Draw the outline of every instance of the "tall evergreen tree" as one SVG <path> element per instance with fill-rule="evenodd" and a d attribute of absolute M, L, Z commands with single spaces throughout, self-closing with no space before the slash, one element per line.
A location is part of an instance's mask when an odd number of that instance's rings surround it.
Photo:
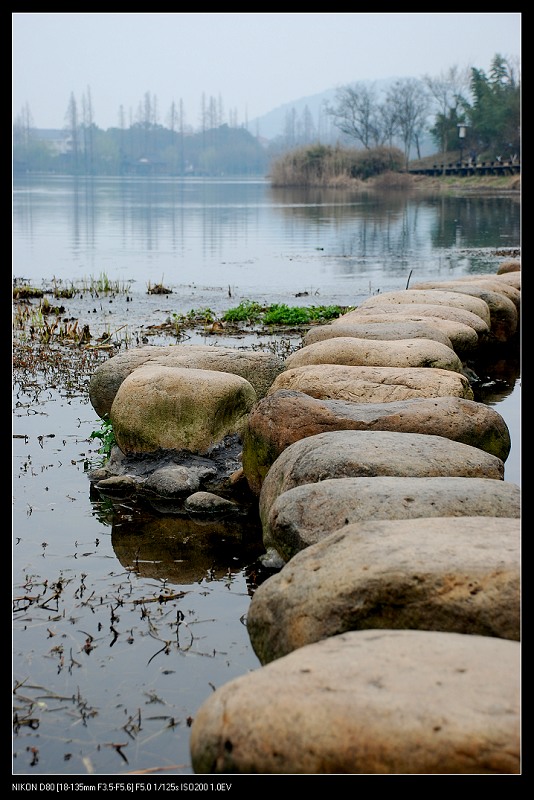
<path fill-rule="evenodd" d="M 470 129 L 470 135 L 475 141 L 479 151 L 492 151 L 494 157 L 509 158 L 520 153 L 520 120 L 521 100 L 520 85 L 512 65 L 508 60 L 498 54 L 494 57 L 488 76 L 480 69 L 473 68 L 471 79 L 472 104 L 466 107 L 466 114 Z"/>

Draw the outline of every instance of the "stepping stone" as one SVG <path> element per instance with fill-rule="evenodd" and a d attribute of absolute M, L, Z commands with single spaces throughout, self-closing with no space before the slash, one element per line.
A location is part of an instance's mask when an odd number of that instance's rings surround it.
<path fill-rule="evenodd" d="M 301 648 L 261 668 L 234 679 L 212 693 L 197 711 L 191 729 L 190 748 L 194 774 L 487 774 L 520 774 L 520 646 L 518 642 L 483 636 L 423 631 L 366 630 L 342 634 Z"/>
<path fill-rule="evenodd" d="M 478 516 L 519 518 L 521 514 L 521 489 L 516 484 L 484 478 L 466 477 L 361 477 L 333 478 L 296 486 L 278 495 L 272 504 L 265 503 L 262 513 L 263 542 L 266 550 L 273 549 L 287 562 L 300 551 L 322 540 L 329 534 L 350 524 L 369 520 L 410 519 L 439 516 L 452 517 Z"/>
<path fill-rule="evenodd" d="M 297 554 L 277 573 L 260 585 L 253 594 L 247 617 L 247 627 L 253 648 L 261 663 L 266 664 L 303 646 L 351 630 L 376 629 L 418 629 L 490 636 L 520 641 L 520 552 L 521 526 L 520 518 L 475 517 L 425 517 L 413 519 L 364 521 L 347 525 Z"/>

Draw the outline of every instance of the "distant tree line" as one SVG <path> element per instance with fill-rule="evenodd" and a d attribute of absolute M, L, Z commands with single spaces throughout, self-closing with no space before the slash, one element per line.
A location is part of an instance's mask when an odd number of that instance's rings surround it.
<path fill-rule="evenodd" d="M 497 54 L 492 61 L 489 75 L 478 69 L 460 70 L 456 66 L 437 77 L 424 76 L 423 80 L 405 79 L 396 81 L 381 99 L 371 84 L 357 83 L 341 87 L 336 93 L 336 103 L 328 107 L 327 111 L 341 132 L 349 139 L 368 149 L 401 142 L 407 165 L 415 146 L 417 159 L 421 157 L 420 144 L 423 134 L 429 132 L 442 155 L 459 148 L 459 136 L 462 136 L 461 148 L 474 156 L 488 153 L 490 158 L 520 156 L 520 82 L 513 63 Z"/>
<path fill-rule="evenodd" d="M 186 123 L 182 103 L 171 105 L 166 126 L 158 122 L 157 99 L 147 92 L 134 119 L 127 124 L 123 108 L 119 109 L 119 125 L 105 131 L 97 127 L 94 120 L 89 88 L 79 105 L 72 93 L 69 101 L 61 136 L 53 141 L 43 138 L 43 132 L 34 128 L 30 110 L 26 105 L 15 121 L 13 135 L 13 162 L 15 171 L 42 171 L 72 174 L 99 175 L 141 174 L 187 175 L 264 174 L 267 168 L 268 155 L 264 146 L 243 127 L 231 127 L 225 122 L 221 122 L 221 111 L 213 102 L 203 103 L 202 122 L 200 129 L 196 131 Z"/>
<path fill-rule="evenodd" d="M 520 83 L 517 71 L 509 59 L 495 55 L 488 75 L 476 68 L 461 70 L 455 66 L 440 76 L 397 80 L 386 93 L 379 94 L 371 83 L 355 83 L 338 88 L 334 103 L 323 105 L 316 122 L 307 105 L 299 115 L 294 108 L 286 113 L 283 132 L 269 143 L 251 134 L 246 124 L 238 124 L 236 111 L 226 116 L 221 98 L 202 96 L 198 128 L 187 123 L 182 101 L 173 102 L 162 125 L 156 96 L 146 91 L 134 115 L 119 107 L 118 126 L 103 130 L 96 125 L 91 91 L 89 86 L 79 102 L 71 93 L 61 135 L 51 142 L 34 126 L 30 107 L 26 104 L 16 118 L 13 127 L 13 171 L 34 171 L 92 175 L 149 174 L 176 175 L 265 175 L 280 156 L 306 146 L 331 146 L 339 158 L 339 146 L 377 151 L 401 148 L 406 166 L 414 150 L 417 158 L 421 158 L 421 141 L 429 134 L 442 155 L 458 149 L 460 128 L 465 135 L 460 144 L 466 154 L 508 158 L 520 154 Z"/>

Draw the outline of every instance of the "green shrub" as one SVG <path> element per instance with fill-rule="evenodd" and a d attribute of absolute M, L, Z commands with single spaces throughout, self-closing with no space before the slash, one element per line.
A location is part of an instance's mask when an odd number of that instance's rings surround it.
<path fill-rule="evenodd" d="M 377 176 L 385 172 L 396 172 L 404 169 L 404 155 L 398 148 L 379 147 L 367 149 L 319 145 L 298 148 L 285 154 L 273 162 L 270 173 L 272 186 L 349 186 L 358 180 L 363 181 Z"/>
<path fill-rule="evenodd" d="M 330 306 L 317 306 L 319 307 L 312 306 L 308 309 L 310 314 L 310 318 L 314 321 L 328 321 L 337 318 L 353 308 L 342 308 L 336 305 L 332 305 Z"/>
<path fill-rule="evenodd" d="M 386 172 L 394 172 L 402 170 L 404 166 L 404 157 L 401 151 L 396 148 L 379 147 L 369 150 L 362 150 L 354 151 L 356 156 L 351 167 L 351 176 L 363 180 L 380 175 Z"/>
<path fill-rule="evenodd" d="M 277 324 L 292 325 L 303 325 L 309 323 L 310 319 L 310 313 L 308 309 L 299 307 L 290 307 L 285 304 L 271 304 L 265 313 L 263 320 L 264 324 L 269 325 Z"/>
<path fill-rule="evenodd" d="M 99 439 L 101 443 L 98 453 L 102 456 L 103 464 L 110 459 L 111 451 L 116 442 L 112 424 L 107 415 L 101 422 L 101 428 L 92 432 L 90 435 L 90 440 Z"/>
<path fill-rule="evenodd" d="M 244 300 L 235 308 L 229 309 L 223 316 L 223 321 L 230 322 L 246 322 L 252 324 L 260 322 L 264 310 L 258 302 L 254 301 Z"/>
<path fill-rule="evenodd" d="M 276 325 L 299 326 L 309 324 L 313 322 L 325 322 L 340 316 L 353 307 L 327 306 L 296 307 L 285 304 L 272 304 L 266 307 L 253 300 L 244 300 L 236 307 L 230 308 L 222 315 L 221 320 L 227 323 L 244 323 L 257 326 L 264 325 Z M 192 327 L 201 324 L 213 324 L 216 320 L 215 312 L 208 308 L 206 309 L 193 309 L 185 314 L 173 314 L 173 323 L 177 326 L 183 325 Z"/>

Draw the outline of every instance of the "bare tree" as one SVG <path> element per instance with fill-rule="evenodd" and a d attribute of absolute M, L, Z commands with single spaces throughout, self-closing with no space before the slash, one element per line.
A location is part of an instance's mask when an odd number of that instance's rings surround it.
<path fill-rule="evenodd" d="M 175 133 L 177 126 L 178 114 L 175 102 L 173 100 L 170 107 L 168 115 L 167 124 L 168 122 L 168 129 L 172 132 L 170 133 Z"/>
<path fill-rule="evenodd" d="M 318 112 L 317 135 L 318 141 L 328 141 L 334 138 L 334 134 L 332 129 L 333 125 L 333 121 L 328 112 L 328 102 L 323 100 Z"/>
<path fill-rule="evenodd" d="M 201 99 L 201 105 L 200 118 L 201 130 L 204 135 L 208 126 L 208 115 L 206 101 L 206 97 L 205 92 L 202 92 Z"/>
<path fill-rule="evenodd" d="M 239 127 L 238 126 L 238 112 L 237 107 L 235 107 L 229 110 L 229 123 L 230 127 L 235 128 Z"/>
<path fill-rule="evenodd" d="M 15 119 L 13 127 L 13 144 L 26 146 L 29 144 L 34 126 L 32 115 L 30 109 L 29 105 L 27 101 Z"/>
<path fill-rule="evenodd" d="M 118 120 L 120 133 L 119 136 L 119 165 L 121 170 L 125 160 L 126 148 L 126 120 L 124 106 L 121 104 L 119 107 Z"/>
<path fill-rule="evenodd" d="M 144 95 L 143 100 L 139 103 L 137 116 L 138 122 L 143 132 L 143 148 L 145 155 L 152 150 L 157 149 L 157 143 L 158 105 L 156 95 L 151 95 L 150 91 L 146 91 Z"/>
<path fill-rule="evenodd" d="M 207 121 L 209 129 L 214 130 L 218 125 L 218 108 L 216 98 L 210 95 L 207 113 L 208 113 Z"/>
<path fill-rule="evenodd" d="M 382 137 L 376 92 L 374 86 L 363 83 L 357 83 L 341 87 L 336 92 L 336 106 L 327 105 L 326 112 L 333 118 L 335 126 L 344 134 L 350 138 L 359 141 L 367 150 L 381 143 Z"/>
<path fill-rule="evenodd" d="M 183 174 L 184 170 L 184 139 L 185 117 L 183 100 L 180 98 L 178 105 L 172 101 L 168 116 L 168 123 L 169 129 L 173 135 L 176 134 L 177 148 L 177 161 L 180 173 Z"/>
<path fill-rule="evenodd" d="M 90 87 L 88 86 L 86 92 L 82 97 L 82 126 L 84 146 L 84 153 L 86 165 L 86 172 L 92 173 L 93 169 L 94 149 L 94 124 L 92 100 Z"/>
<path fill-rule="evenodd" d="M 380 135 L 377 135 L 377 146 L 387 145 L 391 148 L 395 146 L 395 140 L 399 132 L 399 128 L 397 118 L 397 111 L 389 96 L 387 96 L 377 110 L 377 115 L 379 122 L 377 126 L 377 130 Z"/>
<path fill-rule="evenodd" d="M 429 107 L 428 96 L 421 81 L 414 79 L 402 79 L 394 83 L 387 96 L 387 102 L 390 106 L 400 137 L 403 143 L 406 166 L 408 165 L 412 143 L 418 145 L 421 134 L 426 127 Z"/>
<path fill-rule="evenodd" d="M 313 117 L 307 104 L 302 113 L 302 127 L 303 129 L 302 133 L 304 142 L 308 143 L 312 142 L 315 138 L 315 127 Z"/>
<path fill-rule="evenodd" d="M 74 94 L 71 93 L 66 114 L 66 129 L 68 130 L 70 138 L 70 149 L 72 156 L 74 170 L 78 171 L 78 162 L 80 146 L 79 143 L 79 131 L 78 112 L 76 100 Z"/>
<path fill-rule="evenodd" d="M 180 154 L 180 169 L 181 175 L 185 173 L 184 139 L 186 127 L 186 118 L 183 99 L 180 98 L 178 106 L 178 118 L 179 132 Z"/>
<path fill-rule="evenodd" d="M 435 128 L 439 133 L 441 141 L 441 149 L 443 154 L 447 153 L 452 135 L 456 143 L 456 129 L 449 124 L 451 120 L 454 127 L 458 118 L 458 112 L 469 89 L 470 81 L 470 68 L 461 69 L 456 65 L 434 77 L 427 75 L 423 76 L 423 81 L 428 90 L 437 110 Z"/>
<path fill-rule="evenodd" d="M 297 130 L 296 120 L 297 121 L 296 109 L 292 106 L 291 110 L 287 110 L 285 116 L 284 133 L 284 137 L 287 145 L 292 146 L 296 144 Z"/>
<path fill-rule="evenodd" d="M 200 119 L 201 129 L 203 133 L 216 128 L 222 123 L 222 101 L 219 96 L 219 101 L 212 95 L 207 99 L 204 91 L 201 96 L 201 106 Z"/>
<path fill-rule="evenodd" d="M 217 100 L 217 110 L 218 126 L 224 124 L 225 119 L 224 106 L 222 98 L 219 93 Z"/>

